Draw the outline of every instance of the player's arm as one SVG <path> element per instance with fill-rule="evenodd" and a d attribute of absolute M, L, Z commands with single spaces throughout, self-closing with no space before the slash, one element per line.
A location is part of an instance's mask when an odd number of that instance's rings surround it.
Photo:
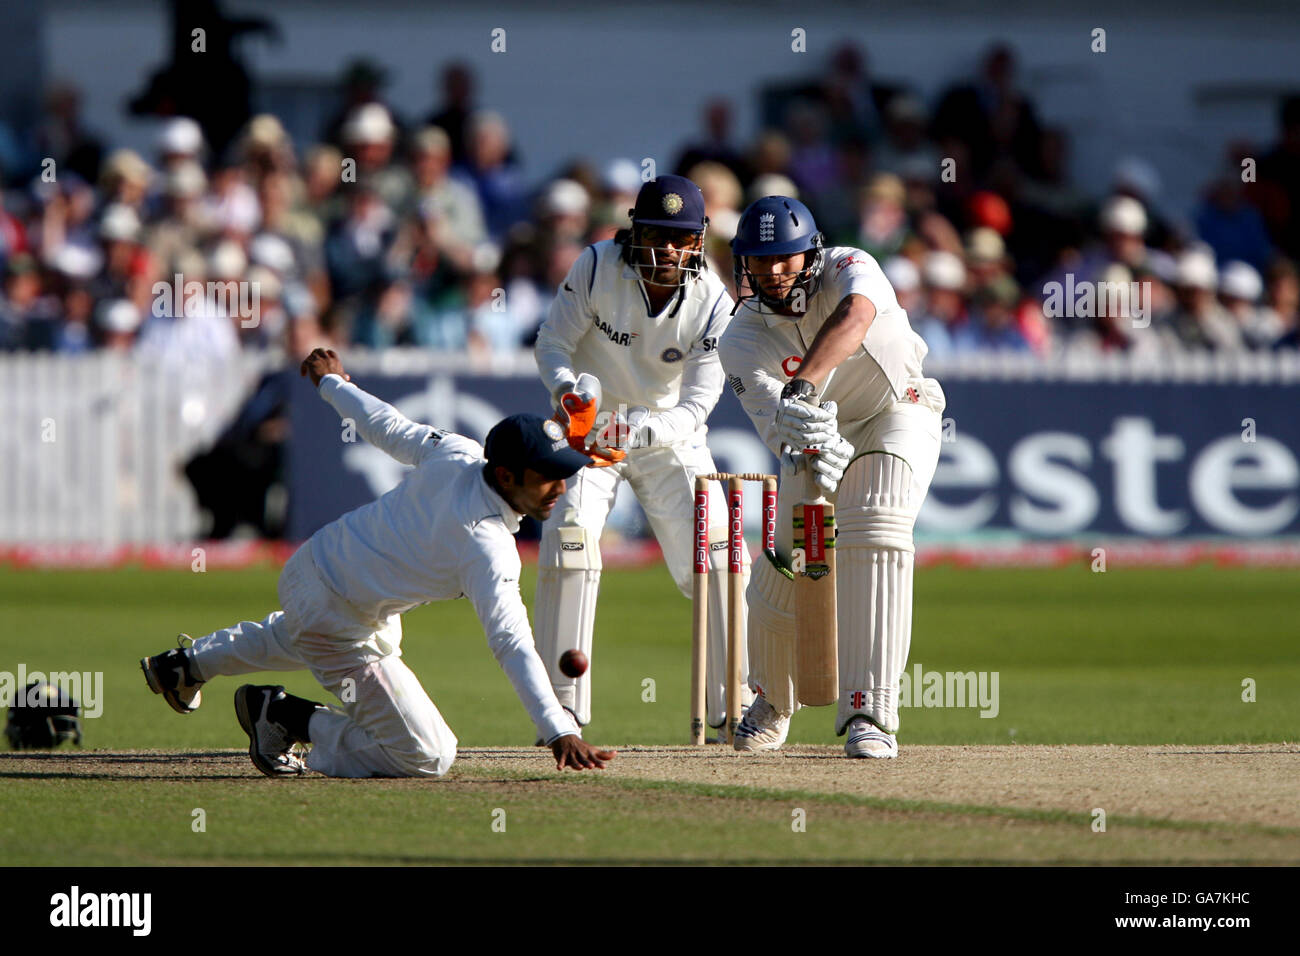
<path fill-rule="evenodd" d="M 462 589 L 473 605 L 484 628 L 491 651 L 508 678 L 543 740 L 552 748 L 559 769 L 602 768 L 614 755 L 613 751 L 596 750 L 581 740 L 570 717 L 556 698 L 545 667 L 536 651 L 532 631 L 519 589 L 520 563 L 513 537 L 492 534 L 485 522 L 475 536 L 475 554 L 463 570 Z"/>
<path fill-rule="evenodd" d="M 816 389 L 820 389 L 831 372 L 863 346 L 864 339 L 877 313 L 875 304 L 863 294 L 851 293 L 842 299 L 817 334 L 807 351 L 799 367 L 797 379 L 809 382 Z"/>
<path fill-rule="evenodd" d="M 591 304 L 590 293 L 596 266 L 596 250 L 589 246 L 577 259 L 561 284 L 549 308 L 547 317 L 539 328 L 535 349 L 535 357 L 543 383 L 555 402 L 579 377 L 572 367 L 572 355 L 581 339 L 590 331 L 595 313 Z"/>
<path fill-rule="evenodd" d="M 650 414 L 645 426 L 650 432 L 645 438 L 645 444 L 670 444 L 694 434 L 705 422 L 716 406 L 727 379 L 719 355 L 718 344 L 725 329 L 734 303 L 724 290 L 716 302 L 701 334 L 693 344 L 684 362 L 677 404 L 671 408 Z"/>
<path fill-rule="evenodd" d="M 438 445 L 436 439 L 444 433 L 428 425 L 417 423 L 407 418 L 391 405 L 380 400 L 351 383 L 336 353 L 332 350 L 317 348 L 303 361 L 300 371 L 303 376 L 309 376 L 323 399 L 333 406 L 342 418 L 353 421 L 358 432 L 364 440 L 403 464 L 417 464 Z"/>
<path fill-rule="evenodd" d="M 776 429 L 775 415 L 780 403 L 784 380 L 768 371 L 758 343 L 750 330 L 733 325 L 731 330 L 723 337 L 718 350 L 721 364 L 727 381 L 753 424 L 758 436 L 766 447 L 779 457 L 781 453 L 781 442 Z"/>

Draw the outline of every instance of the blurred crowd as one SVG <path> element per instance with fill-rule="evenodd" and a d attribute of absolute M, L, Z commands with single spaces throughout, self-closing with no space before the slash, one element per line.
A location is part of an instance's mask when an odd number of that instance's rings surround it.
<path fill-rule="evenodd" d="M 472 71 L 454 62 L 441 70 L 428 115 L 403 118 L 385 102 L 383 73 L 359 60 L 344 72 L 339 109 L 313 144 L 299 149 L 275 115 L 256 115 L 218 152 L 199 123 L 183 116 L 165 120 L 150 156 L 104 144 L 82 122 L 76 89 L 51 89 L 35 149 L 47 161 L 36 174 L 6 169 L 0 224 L 0 349 L 76 352 L 99 348 L 214 357 L 281 344 L 295 355 L 321 340 L 377 348 L 406 345 L 466 351 L 487 362 L 531 344 L 557 286 L 583 247 L 623 228 L 646 167 L 639 156 L 597 165 L 578 158 L 548 176 L 528 168 L 511 135 L 508 112 L 479 104 Z M 732 286 L 729 242 L 745 204 L 774 192 L 796 196 L 810 205 L 829 244 L 861 247 L 879 259 L 916 328 L 937 358 L 986 349 L 1052 354 L 1297 348 L 1300 344 L 1300 97 L 1282 102 L 1276 142 L 1227 144 L 1220 169 L 1192 210 L 1165 209 L 1158 172 L 1138 156 L 1117 158 L 1107 195 L 1087 195 L 1071 179 L 1069 132 L 1044 121 L 1018 80 L 1014 52 L 1001 45 L 986 51 L 977 74 L 928 101 L 905 86 L 876 81 L 859 49 L 846 45 L 815 78 L 764 91 L 762 130 L 747 144 L 734 136 L 732 103 L 708 102 L 699 132 L 663 170 L 689 176 L 703 188 L 710 222 L 705 244 L 713 269 Z"/>

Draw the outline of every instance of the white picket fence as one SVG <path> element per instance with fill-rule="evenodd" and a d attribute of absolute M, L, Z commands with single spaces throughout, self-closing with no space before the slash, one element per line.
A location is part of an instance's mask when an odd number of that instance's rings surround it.
<path fill-rule="evenodd" d="M 0 544 L 79 542 L 104 546 L 162 543 L 191 539 L 198 533 L 200 520 L 195 497 L 180 468 L 190 455 L 209 446 L 241 405 L 272 356 L 246 356 L 232 362 L 209 361 L 200 356 L 185 364 L 102 352 L 83 356 L 13 354 L 0 356 Z"/>

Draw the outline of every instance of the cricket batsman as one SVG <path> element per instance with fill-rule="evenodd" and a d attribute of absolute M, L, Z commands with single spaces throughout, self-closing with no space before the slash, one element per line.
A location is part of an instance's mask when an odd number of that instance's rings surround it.
<path fill-rule="evenodd" d="M 183 715 L 200 706 L 202 685 L 220 675 L 307 670 L 343 704 L 341 710 L 285 693 L 284 687 L 244 685 L 235 692 L 235 713 L 250 742 L 250 757 L 258 770 L 270 777 L 297 775 L 309 769 L 334 777 L 442 777 L 455 760 L 457 739 L 413 673 L 401 660 L 401 613 L 421 604 L 467 596 L 475 608 L 493 653 L 561 769 L 603 768 L 615 753 L 591 748 L 553 693 L 535 646 L 519 587 L 521 564 L 513 536 L 524 514 L 545 521 L 566 489 L 566 480 L 592 461 L 572 448 L 558 424 L 525 414 L 503 419 L 488 434 L 485 448 L 468 438 L 414 422 L 351 383 L 334 351 L 316 348 L 300 367 L 343 418 L 353 420 L 362 438 L 414 470 L 395 489 L 318 530 L 287 562 L 277 584 L 282 608 L 259 622 L 244 621 L 140 662 L 150 688 Z M 312 744 L 304 761 L 296 745 Z"/>
<path fill-rule="evenodd" d="M 602 466 L 579 470 L 542 529 L 535 614 L 537 643 L 559 699 L 583 726 L 591 720 L 591 671 L 576 679 L 561 674 L 556 663 L 561 650 L 575 646 L 591 658 L 597 596 L 602 566 L 598 541 L 620 485 L 628 484 L 644 510 L 678 588 L 689 598 L 692 578 L 694 477 L 717 470 L 705 442 L 706 420 L 720 396 L 725 379 L 716 349 L 735 305 L 721 281 L 705 265 L 703 247 L 708 222 L 700 189 L 687 178 L 665 175 L 643 184 L 631 213 L 631 228 L 585 249 L 568 273 L 538 334 L 535 353 L 540 375 L 575 446 L 589 450 Z M 725 574 L 709 574 L 707 682 L 708 724 L 725 726 L 726 624 Z M 711 567 L 718 572 L 726 569 L 727 539 L 725 523 L 709 529 Z M 723 491 L 711 487 L 710 514 L 726 515 Z M 748 553 L 743 573 L 748 581 Z"/>
<path fill-rule="evenodd" d="M 743 212 L 732 244 L 738 289 L 749 286 L 720 345 L 721 359 L 733 388 L 764 442 L 782 461 L 775 551 L 783 566 L 759 560 L 747 593 L 750 685 L 758 695 L 741 724 L 733 745 L 739 750 L 777 750 L 786 739 L 792 714 L 800 707 L 795 677 L 794 582 L 790 576 L 793 506 L 809 476 L 836 507 L 838 527 L 836 540 L 839 691 L 835 728 L 850 758 L 897 756 L 898 692 L 910 645 L 914 546 L 912 529 L 937 465 L 945 400 L 937 381 L 922 377 L 925 342 L 915 333 L 875 258 L 849 246 L 826 248 L 808 209 L 795 199 L 771 195 L 756 201 Z"/>

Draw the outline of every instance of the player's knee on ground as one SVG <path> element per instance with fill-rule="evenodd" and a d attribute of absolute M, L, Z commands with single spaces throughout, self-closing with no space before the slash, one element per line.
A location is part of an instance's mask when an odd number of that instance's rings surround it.
<path fill-rule="evenodd" d="M 447 745 L 422 742 L 413 742 L 410 746 L 384 747 L 385 754 L 401 772 L 401 776 L 418 777 L 441 777 L 450 769 L 457 756 L 456 744 Z"/>

